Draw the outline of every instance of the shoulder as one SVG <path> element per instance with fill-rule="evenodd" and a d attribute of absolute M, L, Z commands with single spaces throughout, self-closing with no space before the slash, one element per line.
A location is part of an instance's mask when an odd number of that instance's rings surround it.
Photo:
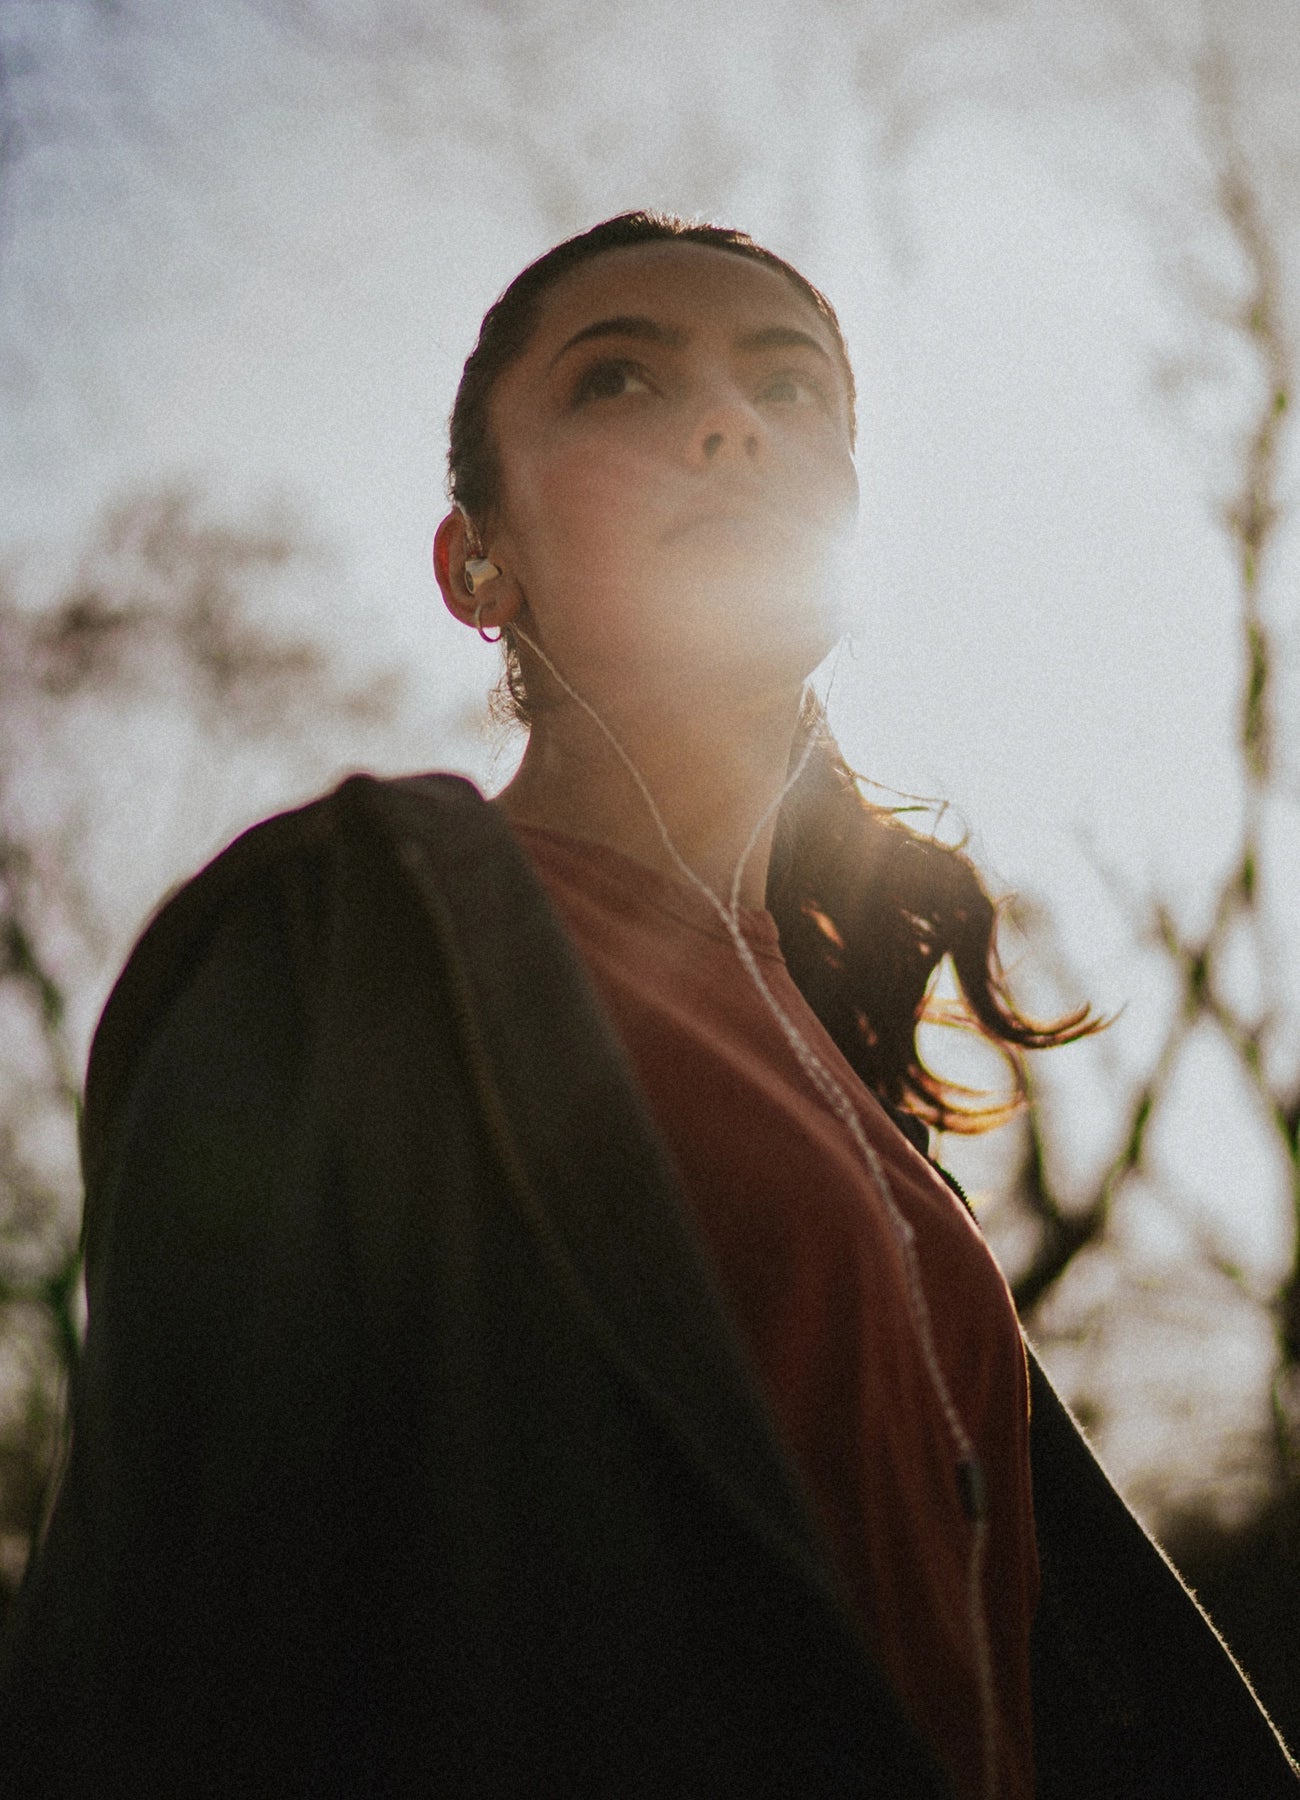
<path fill-rule="evenodd" d="M 492 810 L 472 783 L 456 775 L 434 774 L 384 779 L 358 773 L 322 797 L 253 825 L 164 900 L 140 936 L 105 1005 L 91 1046 L 80 1136 L 87 1180 L 144 1048 L 204 970 L 217 978 L 257 962 L 270 986 L 267 1003 L 299 988 L 319 966 L 329 933 L 356 905 L 357 871 L 375 891 L 391 890 L 404 843 L 416 838 L 433 859 L 472 852 L 493 829 Z"/>

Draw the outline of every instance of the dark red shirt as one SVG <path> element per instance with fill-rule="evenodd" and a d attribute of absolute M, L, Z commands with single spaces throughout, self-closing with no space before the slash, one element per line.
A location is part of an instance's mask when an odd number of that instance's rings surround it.
<path fill-rule="evenodd" d="M 715 1263 L 717 1278 L 854 1608 L 904 1706 L 967 1800 L 982 1794 L 980 1704 L 967 1592 L 973 1529 L 961 1503 L 952 1435 L 926 1364 L 896 1228 L 851 1133 L 817 1094 L 706 898 L 605 847 L 531 827 L 516 830 L 577 946 L 632 1061 Z M 1038 1587 L 1028 1453 L 1028 1388 L 1024 1349 L 1009 1290 L 985 1242 L 955 1195 L 889 1119 L 841 1055 L 789 977 L 770 914 L 745 912 L 744 933 L 781 1008 L 847 1092 L 915 1239 L 935 1344 L 949 1391 L 986 1472 L 990 1510 L 982 1589 L 996 1696 L 1000 1800 L 1032 1800 L 1029 1635 Z"/>

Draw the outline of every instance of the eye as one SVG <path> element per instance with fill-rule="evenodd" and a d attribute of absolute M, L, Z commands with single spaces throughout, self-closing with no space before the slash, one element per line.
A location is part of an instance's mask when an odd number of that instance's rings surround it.
<path fill-rule="evenodd" d="M 785 369 L 766 379 L 760 390 L 759 399 L 782 405 L 804 406 L 811 405 L 827 408 L 831 403 L 828 390 L 818 379 L 798 369 Z"/>
<path fill-rule="evenodd" d="M 572 399 L 575 405 L 597 400 L 618 398 L 631 394 L 651 391 L 651 382 L 642 367 L 631 360 L 618 358 L 606 358 L 589 365 L 579 377 L 573 390 Z"/>

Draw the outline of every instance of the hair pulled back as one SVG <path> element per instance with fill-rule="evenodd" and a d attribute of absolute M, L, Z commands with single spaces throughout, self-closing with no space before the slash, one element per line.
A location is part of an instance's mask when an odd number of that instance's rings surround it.
<path fill-rule="evenodd" d="M 867 800 L 810 696 L 800 729 L 814 738 L 813 750 L 779 814 L 766 894 L 790 973 L 858 1074 L 884 1104 L 941 1129 L 978 1130 L 1003 1118 L 1005 1107 L 970 1107 L 966 1091 L 942 1080 L 926 1067 L 916 1043 L 934 976 L 944 958 L 952 959 L 970 1024 L 1005 1054 L 1022 1087 L 1020 1051 L 1059 1045 L 1097 1030 L 1100 1023 L 1086 1006 L 1050 1024 L 1035 1022 L 1016 1010 L 1007 988 L 996 944 L 999 910 L 965 853 L 907 825 L 895 812 Z M 448 493 L 476 534 L 487 530 L 499 499 L 500 467 L 490 428 L 490 403 L 495 384 L 531 343 L 544 295 L 569 271 L 606 252 L 655 241 L 694 243 L 759 261 L 785 277 L 829 327 L 847 383 L 852 431 L 855 385 L 841 328 L 831 303 L 792 266 L 741 231 L 639 210 L 616 216 L 550 249 L 520 273 L 488 310 L 459 385 L 449 424 Z M 506 709 L 524 725 L 533 717 L 517 643 L 508 626 L 504 633 Z"/>

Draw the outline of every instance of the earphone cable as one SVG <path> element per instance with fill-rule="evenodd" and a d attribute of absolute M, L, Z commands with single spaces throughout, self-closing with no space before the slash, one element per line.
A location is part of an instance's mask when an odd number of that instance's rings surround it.
<path fill-rule="evenodd" d="M 988 1523 L 984 1474 L 975 1448 L 952 1398 L 935 1343 L 932 1315 L 924 1290 L 913 1229 L 897 1202 L 878 1154 L 865 1133 L 856 1107 L 840 1082 L 804 1038 L 768 986 L 742 928 L 739 898 L 744 869 L 767 823 L 796 784 L 811 755 L 815 741 L 811 732 L 780 790 L 758 818 L 734 869 L 728 906 L 688 864 L 675 845 L 653 795 L 630 754 L 593 705 L 561 673 L 547 653 L 516 622 L 513 632 L 532 650 L 566 694 L 590 717 L 621 761 L 640 792 L 670 858 L 687 882 L 703 895 L 723 923 L 739 959 L 812 1086 L 846 1128 L 880 1195 L 900 1250 L 918 1344 L 957 1457 L 955 1474 L 962 1506 L 971 1525 L 972 1537 L 968 1566 L 967 1613 L 980 1702 L 983 1800 L 997 1800 L 996 1701 L 983 1586 Z"/>

